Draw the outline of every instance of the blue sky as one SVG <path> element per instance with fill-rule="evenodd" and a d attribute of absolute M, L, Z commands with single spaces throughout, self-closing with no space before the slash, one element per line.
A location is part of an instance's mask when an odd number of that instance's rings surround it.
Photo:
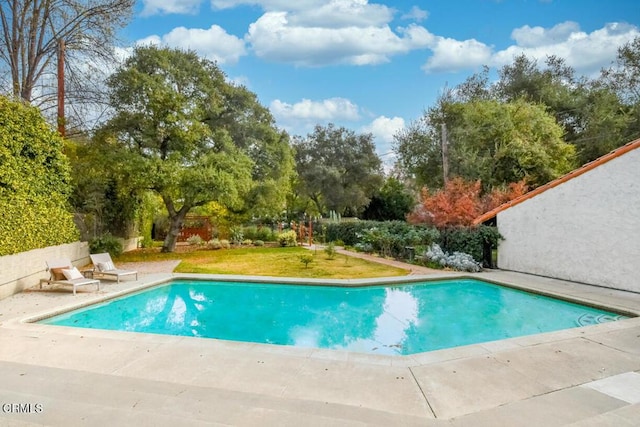
<path fill-rule="evenodd" d="M 278 125 L 293 134 L 306 135 L 317 124 L 337 123 L 356 132 L 373 132 L 379 155 L 389 153 L 394 132 L 416 119 L 434 102 L 445 86 L 453 87 L 487 64 L 494 70 L 512 62 L 513 57 L 523 53 L 542 62 L 547 55 L 561 56 L 580 74 L 595 76 L 600 69 L 614 62 L 618 47 L 640 35 L 640 4 L 635 0 L 378 0 L 138 0 L 133 21 L 120 34 L 126 45 L 150 43 L 195 50 L 202 56 L 217 61 L 230 80 L 241 83 L 257 94 L 262 104 L 270 108 Z"/>

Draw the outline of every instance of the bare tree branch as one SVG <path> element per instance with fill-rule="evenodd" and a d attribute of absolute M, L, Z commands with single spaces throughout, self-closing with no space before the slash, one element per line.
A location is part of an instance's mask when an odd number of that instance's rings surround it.
<path fill-rule="evenodd" d="M 97 85 L 96 78 L 105 67 L 96 67 L 97 63 L 113 64 L 116 60 L 114 49 L 117 29 L 127 24 L 132 13 L 135 0 L 1 0 L 0 5 L 0 73 L 9 76 L 1 84 L 0 90 L 38 106 L 47 111 L 55 99 L 56 80 L 54 76 L 58 42 L 64 39 L 68 53 L 65 74 L 69 81 L 67 96 L 71 103 L 96 103 Z M 74 106 L 71 110 L 81 111 L 83 106 Z"/>

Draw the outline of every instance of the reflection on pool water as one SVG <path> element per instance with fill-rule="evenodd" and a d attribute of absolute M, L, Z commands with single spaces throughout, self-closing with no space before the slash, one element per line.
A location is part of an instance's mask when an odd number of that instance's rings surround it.
<path fill-rule="evenodd" d="M 40 321 L 46 324 L 212 338 L 227 340 L 343 350 L 386 355 L 405 355 L 439 349 L 619 320 L 621 315 L 471 279 L 400 285 L 353 288 L 273 284 L 200 281 L 175 281 L 158 287 Z"/>

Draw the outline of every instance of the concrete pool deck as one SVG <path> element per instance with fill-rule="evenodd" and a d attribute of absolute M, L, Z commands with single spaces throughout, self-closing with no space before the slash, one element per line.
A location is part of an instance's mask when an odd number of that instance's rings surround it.
<path fill-rule="evenodd" d="M 146 269 L 140 264 L 141 277 L 138 281 L 102 282 L 101 290 L 81 289 L 75 298 L 68 289 L 36 288 L 0 301 L 0 426 L 138 425 L 143 426 L 253 425 L 294 426 L 360 426 L 364 425 L 395 426 L 636 426 L 640 415 L 640 317 L 604 324 L 399 357 L 223 341 L 217 340 L 59 327 L 24 322 L 24 320 L 169 279 L 174 266 L 154 265 Z M 552 293 L 633 313 L 640 313 L 640 294 L 626 292 L 508 272 L 490 271 L 473 275 L 481 279 L 516 284 L 545 293 Z M 448 277 L 454 275 L 440 272 L 423 278 Z"/>

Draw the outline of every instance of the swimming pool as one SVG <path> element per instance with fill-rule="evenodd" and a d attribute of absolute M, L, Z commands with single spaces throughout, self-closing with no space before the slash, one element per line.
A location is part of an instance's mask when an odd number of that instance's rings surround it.
<path fill-rule="evenodd" d="M 384 286 L 348 287 L 180 280 L 43 320 L 39 323 L 88 328 L 214 338 L 226 340 L 333 349 L 385 355 L 405 355 L 458 346 L 608 322 L 626 318 L 618 314 L 472 279 L 459 279 Z"/>

